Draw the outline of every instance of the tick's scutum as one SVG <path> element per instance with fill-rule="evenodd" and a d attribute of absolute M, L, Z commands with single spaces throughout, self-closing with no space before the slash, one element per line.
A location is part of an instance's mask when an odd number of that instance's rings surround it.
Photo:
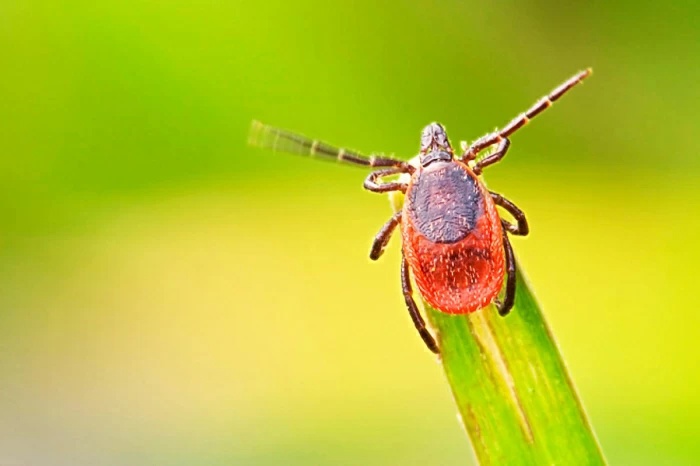
<path fill-rule="evenodd" d="M 470 176 L 460 165 L 453 163 L 440 163 L 432 165 L 420 173 L 415 181 L 414 188 L 409 193 L 410 214 L 418 232 L 434 243 L 454 243 L 463 239 L 473 231 L 479 218 L 483 211 L 483 199 L 475 177 Z"/>

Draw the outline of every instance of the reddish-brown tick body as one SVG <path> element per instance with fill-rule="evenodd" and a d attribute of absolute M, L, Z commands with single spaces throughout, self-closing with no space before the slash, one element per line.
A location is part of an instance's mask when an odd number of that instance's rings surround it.
<path fill-rule="evenodd" d="M 505 269 L 503 232 L 500 218 L 489 192 L 465 163 L 454 161 L 438 161 L 414 171 L 407 189 L 401 224 L 403 251 L 422 296 L 435 308 L 450 314 L 462 314 L 476 311 L 493 302 L 502 287 Z"/>
<path fill-rule="evenodd" d="M 591 74 L 588 68 L 574 75 L 500 129 L 478 138 L 469 145 L 463 142 L 461 155 L 456 155 L 442 125 L 434 121 L 423 129 L 417 163 L 376 155 L 366 156 L 254 121 L 250 140 L 252 144 L 288 152 L 317 156 L 375 169 L 365 178 L 364 187 L 370 191 L 380 193 L 399 191 L 405 194 L 404 207 L 387 221 L 375 236 L 369 256 L 374 261 L 382 255 L 396 227 L 400 224 L 402 233 L 401 287 L 408 312 L 423 341 L 432 352 L 440 353 L 438 343 L 427 328 L 413 297 L 411 272 L 424 299 L 437 310 L 451 314 L 468 314 L 493 303 L 501 316 L 507 315 L 515 305 L 517 272 L 516 260 L 508 235 L 525 236 L 530 232 L 525 213 L 500 194 L 488 191 L 478 177 L 485 168 L 502 160 L 511 145 L 509 137 Z M 500 218 L 496 205 L 512 215 L 516 223 Z M 478 156 L 490 147 L 494 149 L 482 157 Z M 503 287 L 503 299 L 496 299 Z M 398 180 L 388 180 L 397 175 L 402 175 Z"/>

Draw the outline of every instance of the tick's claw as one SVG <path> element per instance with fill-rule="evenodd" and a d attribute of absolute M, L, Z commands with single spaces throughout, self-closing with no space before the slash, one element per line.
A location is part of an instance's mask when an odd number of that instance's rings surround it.
<path fill-rule="evenodd" d="M 433 353 L 437 354 L 441 353 L 434 338 L 426 328 L 421 328 L 419 332 L 426 345 Z"/>
<path fill-rule="evenodd" d="M 511 308 L 507 308 L 506 309 L 504 304 L 501 300 L 497 299 L 493 301 L 497 308 L 498 314 L 503 317 L 510 313 Z"/>

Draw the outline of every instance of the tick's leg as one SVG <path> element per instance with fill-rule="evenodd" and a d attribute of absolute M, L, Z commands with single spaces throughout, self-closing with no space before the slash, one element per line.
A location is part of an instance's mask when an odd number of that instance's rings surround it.
<path fill-rule="evenodd" d="M 371 260 L 376 260 L 383 254 L 384 250 L 388 243 L 390 238 L 401 218 L 401 210 L 392 216 L 383 226 L 380 231 L 376 235 L 371 249 L 370 256 Z"/>
<path fill-rule="evenodd" d="M 408 184 L 399 182 L 381 182 L 380 178 L 401 173 L 407 173 L 406 169 L 400 168 L 391 168 L 374 171 L 368 175 L 364 182 L 364 188 L 372 192 L 381 193 L 392 191 L 401 191 L 405 194 Z"/>
<path fill-rule="evenodd" d="M 523 211 L 510 201 L 501 195 L 493 192 L 489 192 L 495 204 L 502 207 L 507 211 L 515 218 L 517 225 L 514 225 L 507 221 L 502 219 L 501 221 L 503 226 L 509 233 L 520 236 L 526 236 L 529 232 L 529 226 L 527 220 Z"/>
<path fill-rule="evenodd" d="M 406 305 L 412 320 L 421 337 L 429 349 L 435 354 L 439 354 L 439 350 L 435 340 L 426 327 L 423 319 L 420 314 L 416 304 L 413 299 L 408 266 L 404 256 L 402 254 L 401 269 L 401 275 L 402 287 Z"/>
<path fill-rule="evenodd" d="M 258 121 L 253 121 L 250 132 L 248 143 L 252 146 L 271 149 L 277 151 L 314 157 L 318 156 L 327 159 L 345 163 L 369 167 L 401 167 L 407 170 L 414 170 L 407 162 L 377 155 L 364 156 L 354 151 L 335 147 L 320 141 L 310 139 L 302 135 L 264 124 Z"/>
<path fill-rule="evenodd" d="M 556 101 L 572 88 L 591 74 L 591 68 L 578 73 L 556 88 L 548 95 L 542 98 L 538 101 L 529 109 L 515 118 L 502 129 L 481 137 L 474 141 L 461 157 L 461 161 L 474 160 L 480 151 L 494 144 L 502 141 L 526 124 L 533 118 L 548 108 Z M 503 157 L 502 156 L 486 165 L 489 165 L 497 161 Z"/>
<path fill-rule="evenodd" d="M 503 302 L 497 304 L 499 315 L 504 316 L 508 314 L 514 305 L 516 286 L 516 264 L 514 254 L 510 242 L 506 233 L 503 233 L 506 264 L 507 274 L 506 288 Z"/>
<path fill-rule="evenodd" d="M 494 152 L 475 164 L 474 169 L 474 173 L 478 175 L 482 173 L 483 168 L 496 163 L 504 158 L 510 146 L 510 140 L 507 138 L 502 138 L 499 143 L 498 147 Z"/>

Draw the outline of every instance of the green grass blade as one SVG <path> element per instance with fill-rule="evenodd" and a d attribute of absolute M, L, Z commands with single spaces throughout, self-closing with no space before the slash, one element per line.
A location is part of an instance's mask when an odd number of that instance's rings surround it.
<path fill-rule="evenodd" d="M 443 367 L 458 407 L 459 415 L 466 429 L 478 461 L 482 465 L 605 465 L 605 460 L 575 390 L 557 346 L 519 264 L 518 269 L 518 284 L 514 308 L 507 317 L 500 317 L 493 305 L 466 316 L 449 315 L 436 310 L 423 302 L 424 312 L 439 342 Z M 391 197 L 394 209 L 401 209 L 404 197 L 399 193 Z M 420 295 L 414 296 L 420 304 Z"/>

